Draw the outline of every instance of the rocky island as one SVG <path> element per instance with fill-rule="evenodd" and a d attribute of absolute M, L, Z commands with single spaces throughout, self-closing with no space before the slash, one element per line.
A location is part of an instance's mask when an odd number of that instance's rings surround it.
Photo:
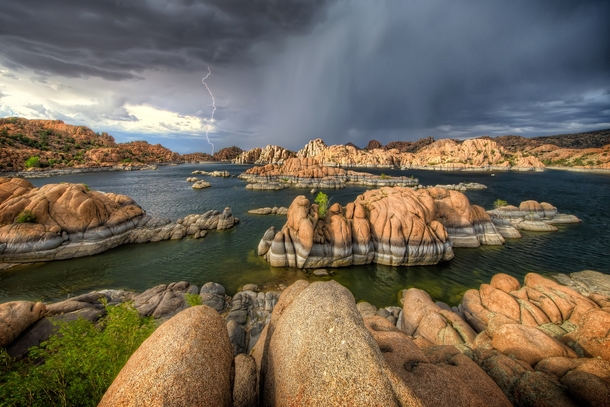
<path fill-rule="evenodd" d="M 239 175 L 239 178 L 248 182 L 247 189 L 262 190 L 287 188 L 291 186 L 298 188 L 315 188 L 336 189 L 343 188 L 349 185 L 361 185 L 374 187 L 389 186 L 418 186 L 418 179 L 403 176 L 397 177 L 377 175 L 321 165 L 317 160 L 309 158 L 289 158 L 281 164 L 270 164 L 254 167 Z"/>
<path fill-rule="evenodd" d="M 128 196 L 89 190 L 85 184 L 49 184 L 37 189 L 28 181 L 17 178 L 0 178 L 0 263 L 27 263 L 65 259 L 93 255 L 123 244 L 179 239 L 187 235 L 202 237 L 211 229 L 225 229 L 233 227 L 238 221 L 227 207 L 222 213 L 212 210 L 200 215 L 190 215 L 173 223 L 169 218 L 162 218 L 149 215 Z"/>
<path fill-rule="evenodd" d="M 318 204 L 313 204 L 304 196 L 296 197 L 287 212 L 287 222 L 279 232 L 273 226 L 266 231 L 258 246 L 258 254 L 266 259 L 274 267 L 294 267 L 303 268 L 336 267 L 374 263 L 398 266 L 425 265 L 433 264 L 453 258 L 453 247 L 477 247 L 481 245 L 502 245 L 506 238 L 520 238 L 519 230 L 542 231 L 553 231 L 558 230 L 551 224 L 563 224 L 580 222 L 575 216 L 557 214 L 557 209 L 550 204 L 528 201 L 522 202 L 519 208 L 507 206 L 487 212 L 479 205 L 471 205 L 467 197 L 459 191 L 437 188 L 417 189 L 398 187 L 369 190 L 344 207 L 337 203 L 321 211 Z"/>

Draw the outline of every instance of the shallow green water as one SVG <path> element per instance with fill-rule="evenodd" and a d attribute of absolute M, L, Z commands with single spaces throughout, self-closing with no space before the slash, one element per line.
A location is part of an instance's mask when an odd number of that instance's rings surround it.
<path fill-rule="evenodd" d="M 357 266 L 335 269 L 333 277 L 315 278 L 297 269 L 273 268 L 254 253 L 260 239 L 271 224 L 281 228 L 286 217 L 248 215 L 248 209 L 266 206 L 288 206 L 297 194 L 311 197 L 309 190 L 249 191 L 241 180 L 234 178 L 208 178 L 213 188 L 194 191 L 184 179 L 195 169 L 226 169 L 236 176 L 249 167 L 221 164 L 201 164 L 161 167 L 156 171 L 121 172 L 90 174 L 31 180 L 36 186 L 57 182 L 76 182 L 88 184 L 91 189 L 128 194 L 150 213 L 177 219 L 191 213 L 200 213 L 229 206 L 241 221 L 233 230 L 211 232 L 205 239 L 173 241 L 123 246 L 91 257 L 24 266 L 0 272 L 0 302 L 18 299 L 54 301 L 100 288 L 120 288 L 141 291 L 157 284 L 186 280 L 198 285 L 213 281 L 223 284 L 231 295 L 247 282 L 270 286 L 282 283 L 287 285 L 300 278 L 315 280 L 334 279 L 349 288 L 357 299 L 364 299 L 378 306 L 395 305 L 399 289 L 411 287 L 423 288 L 436 299 L 453 304 L 459 302 L 464 291 L 489 281 L 495 273 L 506 272 L 520 279 L 531 271 L 545 274 L 593 269 L 610 274 L 610 217 L 607 212 L 610 195 L 610 175 L 556 171 L 537 173 L 498 173 L 492 178 L 489 173 L 451 173 L 426 171 L 366 170 L 377 174 L 414 175 L 425 185 L 478 181 L 488 186 L 487 190 L 466 192 L 471 202 L 489 208 L 498 197 L 514 205 L 526 199 L 551 202 L 562 212 L 576 215 L 585 222 L 577 225 L 563 226 L 555 233 L 523 233 L 523 239 L 509 241 L 503 247 L 455 248 L 455 259 L 435 266 L 415 267 L 392 267 L 380 265 Z M 364 187 L 351 187 L 340 190 L 325 191 L 333 201 L 345 204 L 364 191 Z"/>

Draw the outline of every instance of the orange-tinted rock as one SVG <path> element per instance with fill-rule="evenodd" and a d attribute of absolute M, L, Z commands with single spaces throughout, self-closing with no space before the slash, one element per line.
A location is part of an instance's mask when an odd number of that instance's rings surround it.
<path fill-rule="evenodd" d="M 503 273 L 499 273 L 494 275 L 491 280 L 490 285 L 495 288 L 505 292 L 505 293 L 509 293 L 512 291 L 516 291 L 520 289 L 520 284 L 518 280 L 513 277 Z"/>
<path fill-rule="evenodd" d="M 388 366 L 377 344 L 365 327 L 350 291 L 333 281 L 308 284 L 298 282 L 283 292 L 273 312 L 271 320 L 252 352 L 259 365 L 261 382 L 261 404 L 268 406 L 307 405 L 351 405 L 422 406 L 413 392 Z"/>
<path fill-rule="evenodd" d="M 385 360 L 395 374 L 401 378 L 425 406 L 486 406 L 494 399 L 496 406 L 511 406 L 497 386 L 474 362 L 462 355 L 453 347 L 446 346 L 442 348 L 451 348 L 454 352 L 447 358 L 438 358 L 432 363 L 407 335 L 397 329 L 393 324 L 381 317 L 365 318 L 365 324 L 379 346 Z"/>
<path fill-rule="evenodd" d="M 562 342 L 576 350 L 581 356 L 590 357 L 600 357 L 605 360 L 610 361 L 610 311 L 607 307 L 600 309 L 592 309 L 583 315 L 578 324 L 576 329 L 562 337 Z"/>
<path fill-rule="evenodd" d="M 492 344 L 494 348 L 509 356 L 525 361 L 532 366 L 541 360 L 546 358 L 555 356 L 568 357 L 578 357 L 572 350 L 555 339 L 550 337 L 541 331 L 535 328 L 527 326 L 515 324 L 504 324 L 493 335 L 492 340 Z"/>
<path fill-rule="evenodd" d="M 405 333 L 412 336 L 417 335 L 421 336 L 433 344 L 438 345 L 450 345 L 466 343 L 472 343 L 476 336 L 474 330 L 454 312 L 442 309 L 432 301 L 431 297 L 424 291 L 413 288 L 407 290 L 403 299 L 402 328 Z"/>
<path fill-rule="evenodd" d="M 233 372 L 233 352 L 224 321 L 214 309 L 203 305 L 189 308 L 181 312 L 160 326 L 138 349 L 130 358 L 103 397 L 99 406 L 130 406 L 135 405 L 158 406 L 229 406 L 233 405 L 232 394 Z"/>
<path fill-rule="evenodd" d="M 414 265 L 435 264 L 442 260 L 450 260 L 453 256 L 451 245 L 443 226 L 436 220 L 436 208 L 434 200 L 426 190 L 415 191 L 411 189 L 395 187 L 367 191 L 344 209 L 337 203 L 329 208 L 325 219 L 319 219 L 317 205 L 312 205 L 305 196 L 296 197 L 288 211 L 286 225 L 276 235 L 273 242 L 270 242 L 271 231 L 267 231 L 259 246 L 259 254 L 276 267 L 290 266 L 304 268 L 334 267 L 368 263 L 372 262 L 391 265 Z"/>

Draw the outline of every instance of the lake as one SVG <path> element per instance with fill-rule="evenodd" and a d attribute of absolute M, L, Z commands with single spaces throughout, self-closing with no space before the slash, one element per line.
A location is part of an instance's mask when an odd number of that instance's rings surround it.
<path fill-rule="evenodd" d="M 141 291 L 159 284 L 185 280 L 200 286 L 209 281 L 219 282 L 232 296 L 243 284 L 254 283 L 271 288 L 280 284 L 288 285 L 297 279 L 320 280 L 334 279 L 350 289 L 357 300 L 366 300 L 379 307 L 397 304 L 397 294 L 401 289 L 415 287 L 426 290 L 434 299 L 456 305 L 466 290 L 487 282 L 498 272 L 508 273 L 521 280 L 529 271 L 543 274 L 566 273 L 590 269 L 610 274 L 610 205 L 610 175 L 549 170 L 539 173 L 497 172 L 494 177 L 489 173 L 414 171 L 362 169 L 377 174 L 416 176 L 423 185 L 476 182 L 488 185 L 486 190 L 465 192 L 471 202 L 490 209 L 497 198 L 515 205 L 526 199 L 550 202 L 562 213 L 574 214 L 584 222 L 560 227 L 558 232 L 548 233 L 523 232 L 523 239 L 508 240 L 504 246 L 483 246 L 479 248 L 456 248 L 454 259 L 434 266 L 394 267 L 375 264 L 334 269 L 334 276 L 318 278 L 296 269 L 271 267 L 256 254 L 257 244 L 271 224 L 279 228 L 285 223 L 285 216 L 258 216 L 246 214 L 249 209 L 267 206 L 288 206 L 298 194 L 314 199 L 309 190 L 291 188 L 280 191 L 251 191 L 245 189 L 246 183 L 236 178 L 201 177 L 213 184 L 211 188 L 194 191 L 185 179 L 194 170 L 226 170 L 236 176 L 251 166 L 209 163 L 159 167 L 157 171 L 136 171 L 93 173 L 29 180 L 36 186 L 61 182 L 85 183 L 92 189 L 129 195 L 149 213 L 177 219 L 186 215 L 229 206 L 242 223 L 230 230 L 210 232 L 206 238 L 127 245 L 90 257 L 22 266 L 0 272 L 0 301 L 29 300 L 55 301 L 94 290 L 108 288 Z M 325 190 L 333 203 L 346 204 L 367 189 L 363 187 L 349 187 L 339 190 Z"/>

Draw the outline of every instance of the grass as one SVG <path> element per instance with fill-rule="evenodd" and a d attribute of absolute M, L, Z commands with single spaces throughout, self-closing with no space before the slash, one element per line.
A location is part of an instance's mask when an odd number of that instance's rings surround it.
<path fill-rule="evenodd" d="M 203 305 L 201 297 L 197 294 L 190 293 L 186 293 L 185 296 L 185 300 L 192 308 L 192 306 Z"/>

